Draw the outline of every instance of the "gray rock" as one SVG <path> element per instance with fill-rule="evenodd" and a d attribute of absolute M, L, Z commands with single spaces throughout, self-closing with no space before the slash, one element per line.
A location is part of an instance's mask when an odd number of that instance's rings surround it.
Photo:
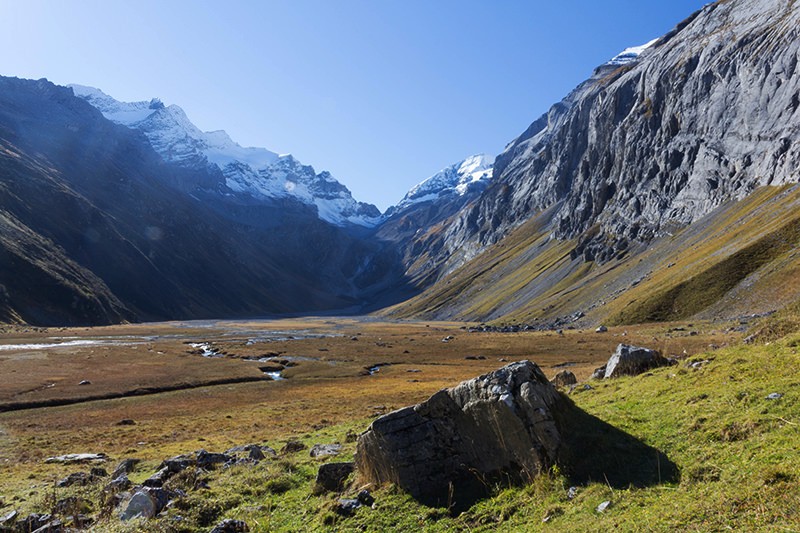
<path fill-rule="evenodd" d="M 766 396 L 766 399 L 771 400 L 778 400 L 782 398 L 783 397 L 783 393 L 774 392 Z"/>
<path fill-rule="evenodd" d="M 107 460 L 107 455 L 103 453 L 76 453 L 74 454 L 67 454 L 59 456 L 56 456 L 45 459 L 45 463 L 62 463 L 66 464 L 81 463 L 85 463 L 97 461 L 101 462 Z"/>
<path fill-rule="evenodd" d="M 342 448 L 342 444 L 315 444 L 310 451 L 310 456 L 314 458 L 321 458 L 330 456 L 334 456 L 339 454 Z"/>
<path fill-rule="evenodd" d="M 577 383 L 577 379 L 575 375 L 571 371 L 565 370 L 555 375 L 551 382 L 554 386 L 559 387 L 568 387 Z"/>
<path fill-rule="evenodd" d="M 603 365 L 603 366 L 596 368 L 590 378 L 591 379 L 604 379 L 606 372 L 607 365 Z"/>
<path fill-rule="evenodd" d="M 62 488 L 69 487 L 73 485 L 86 485 L 90 483 L 91 477 L 90 475 L 84 472 L 76 472 L 70 474 L 66 477 L 58 481 L 56 484 L 57 487 Z"/>
<path fill-rule="evenodd" d="M 213 528 L 210 533 L 249 533 L 250 529 L 246 522 L 241 520 L 225 519 Z"/>
<path fill-rule="evenodd" d="M 133 495 L 126 508 L 119 517 L 123 521 L 127 521 L 134 518 L 140 517 L 149 519 L 157 515 L 158 508 L 155 500 L 148 491 L 140 490 Z"/>
<path fill-rule="evenodd" d="M 114 470 L 111 475 L 112 479 L 116 479 L 117 478 L 124 474 L 127 474 L 133 471 L 136 466 L 141 460 L 134 458 L 128 458 L 121 461 Z"/>
<path fill-rule="evenodd" d="M 106 485 L 103 490 L 108 493 L 116 493 L 121 492 L 130 488 L 132 484 L 128 477 L 124 472 Z"/>
<path fill-rule="evenodd" d="M 608 329 L 606 326 L 602 325 L 598 327 L 597 327 L 595 331 L 597 333 L 603 333 L 608 331 Z"/>
<path fill-rule="evenodd" d="M 335 508 L 335 512 L 340 515 L 345 516 L 353 516 L 359 507 L 360 508 L 362 506 L 361 502 L 357 499 L 339 499 L 336 507 Z"/>
<path fill-rule="evenodd" d="M 174 473 L 166 467 L 164 467 L 151 476 L 145 480 L 142 484 L 147 487 L 162 487 L 163 485 Z"/>
<path fill-rule="evenodd" d="M 57 519 L 53 519 L 32 532 L 33 533 L 62 533 L 66 531 L 64 525 L 61 521 Z"/>
<path fill-rule="evenodd" d="M 192 466 L 196 465 L 196 461 L 194 457 L 187 455 L 180 455 L 165 460 L 160 464 L 159 469 L 167 468 L 171 474 L 176 474 Z"/>
<path fill-rule="evenodd" d="M 596 512 L 601 513 L 606 511 L 611 505 L 611 501 L 604 501 L 597 506 L 596 511 Z"/>
<path fill-rule="evenodd" d="M 576 496 L 578 491 L 578 487 L 574 486 L 570 486 L 567 492 L 567 499 L 570 500 L 574 499 Z"/>
<path fill-rule="evenodd" d="M 342 463 L 327 463 L 320 466 L 315 481 L 318 486 L 328 491 L 337 492 L 342 489 L 347 479 L 355 469 L 354 463 L 350 462 Z"/>
<path fill-rule="evenodd" d="M 306 449 L 306 445 L 300 441 L 294 440 L 290 440 L 285 444 L 281 450 L 281 454 L 294 453 Z"/>
<path fill-rule="evenodd" d="M 364 489 L 359 492 L 357 496 L 357 500 L 364 506 L 372 506 L 376 500 L 368 490 Z"/>
<path fill-rule="evenodd" d="M 609 359 L 606 365 L 606 369 L 604 379 L 614 378 L 622 376 L 633 376 L 638 375 L 654 368 L 672 365 L 671 361 L 661 356 L 659 352 L 646 348 L 632 346 L 624 344 L 619 344 L 615 352 Z"/>
<path fill-rule="evenodd" d="M 209 452 L 201 449 L 197 452 L 196 465 L 201 468 L 213 468 L 219 465 L 235 461 L 234 458 L 226 454 Z"/>
<path fill-rule="evenodd" d="M 493 480 L 526 482 L 555 464 L 562 439 L 554 417 L 556 411 L 571 408 L 568 400 L 557 392 L 537 366 L 527 360 L 511 364 L 491 373 L 462 383 L 451 389 L 439 391 L 423 403 L 395 411 L 379 418 L 359 437 L 355 459 L 360 476 L 366 481 L 376 483 L 393 482 L 425 505 L 463 507 L 486 495 Z"/>

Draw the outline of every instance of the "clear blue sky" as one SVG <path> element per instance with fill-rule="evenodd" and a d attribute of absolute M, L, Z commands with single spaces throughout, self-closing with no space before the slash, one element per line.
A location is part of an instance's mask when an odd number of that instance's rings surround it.
<path fill-rule="evenodd" d="M 76 83 L 98 87 L 119 100 L 132 101 L 160 97 L 165 103 L 181 105 L 192 121 L 204 130 L 225 129 L 238 143 L 292 154 L 318 171 L 329 170 L 360 199 L 384 208 L 398 201 L 410 187 L 445 166 L 478 152 L 496 154 L 544 111 L 590 74 L 593 68 L 628 46 L 639 45 L 661 35 L 707 2 L 703 0 L 237 0 L 214 1 L 192 0 L 0 0 L 0 75 L 48 79 L 59 84 Z"/>

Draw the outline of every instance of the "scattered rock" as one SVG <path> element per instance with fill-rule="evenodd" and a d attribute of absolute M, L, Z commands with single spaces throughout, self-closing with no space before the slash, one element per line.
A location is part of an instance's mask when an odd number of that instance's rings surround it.
<path fill-rule="evenodd" d="M 176 474 L 190 467 L 196 465 L 196 459 L 188 455 L 180 455 L 164 460 L 159 467 L 160 470 L 165 468 L 172 474 Z"/>
<path fill-rule="evenodd" d="M 91 381 L 87 380 L 81 380 L 78 385 L 83 386 L 87 385 L 91 385 Z"/>
<path fill-rule="evenodd" d="M 486 494 L 494 479 L 520 482 L 529 480 L 555 463 L 561 439 L 554 417 L 554 411 L 570 408 L 567 399 L 559 394 L 536 365 L 528 361 L 521 361 L 435 394 L 423 403 L 392 412 L 374 421 L 358 439 L 356 461 L 360 474 L 366 481 L 378 484 L 392 482 L 405 490 L 423 504 L 435 506 L 453 505 L 463 509 Z"/>
<path fill-rule="evenodd" d="M 555 375 L 551 382 L 554 386 L 559 387 L 568 387 L 577 383 L 577 379 L 573 372 L 567 370 L 563 370 Z"/>
<path fill-rule="evenodd" d="M 596 328 L 595 332 L 598 333 L 604 333 L 608 331 L 608 328 L 604 325 L 600 325 L 600 326 Z"/>
<path fill-rule="evenodd" d="M 61 463 L 65 464 L 84 463 L 95 461 L 106 461 L 108 457 L 103 453 L 78 453 L 76 454 L 69 454 L 47 458 L 44 463 Z"/>
<path fill-rule="evenodd" d="M 368 490 L 364 489 L 359 492 L 357 496 L 357 499 L 362 505 L 371 507 L 374 503 L 375 499 Z"/>
<path fill-rule="evenodd" d="M 129 426 L 136 425 L 136 422 L 132 419 L 123 419 L 116 423 L 116 425 L 121 426 Z"/>
<path fill-rule="evenodd" d="M 307 447 L 305 444 L 297 440 L 290 440 L 281 448 L 281 454 L 294 453 L 306 449 Z"/>
<path fill-rule="evenodd" d="M 33 533 L 65 533 L 64 525 L 61 520 L 57 519 L 53 519 L 51 520 L 32 532 Z"/>
<path fill-rule="evenodd" d="M 356 499 L 340 499 L 337 504 L 335 511 L 339 515 L 348 517 L 354 515 L 358 508 L 359 508 L 363 505 Z"/>
<path fill-rule="evenodd" d="M 127 474 L 133 471 L 135 467 L 141 460 L 136 458 L 128 458 L 121 461 L 114 470 L 111 475 L 112 479 L 116 479 L 117 478 L 124 474 Z"/>
<path fill-rule="evenodd" d="M 359 340 L 357 336 L 353 336 L 349 339 L 352 341 L 357 341 Z"/>
<path fill-rule="evenodd" d="M 351 430 L 349 430 L 346 435 L 345 438 L 345 442 L 348 443 L 356 442 L 358 436 L 359 435 Z"/>
<path fill-rule="evenodd" d="M 233 462 L 234 458 L 226 454 L 209 452 L 201 448 L 197 453 L 196 465 L 201 468 L 214 468 L 218 465 Z"/>
<path fill-rule="evenodd" d="M 671 365 L 673 362 L 661 356 L 659 352 L 647 348 L 631 346 L 624 344 L 619 344 L 615 352 L 609 359 L 606 365 L 604 379 L 614 378 L 622 376 L 633 376 L 641 374 L 654 368 Z"/>
<path fill-rule="evenodd" d="M 784 393 L 774 392 L 766 396 L 765 399 L 772 400 L 778 400 L 782 398 Z"/>
<path fill-rule="evenodd" d="M 574 486 L 570 486 L 567 492 L 567 499 L 570 500 L 574 499 L 576 496 L 578 491 L 578 487 Z"/>
<path fill-rule="evenodd" d="M 84 472 L 76 472 L 70 474 L 66 477 L 58 481 L 56 484 L 57 487 L 62 488 L 69 487 L 77 484 L 83 486 L 89 484 L 92 479 L 90 475 Z"/>
<path fill-rule="evenodd" d="M 606 372 L 607 365 L 603 365 L 603 366 L 596 368 L 590 378 L 591 379 L 604 379 Z"/>
<path fill-rule="evenodd" d="M 249 533 L 250 529 L 246 522 L 241 520 L 225 519 L 213 528 L 210 533 Z"/>
<path fill-rule="evenodd" d="M 471 355 L 469 356 L 465 356 L 464 359 L 467 360 L 484 360 L 487 358 L 486 357 L 482 355 L 474 356 L 476 355 Z"/>
<path fill-rule="evenodd" d="M 175 473 L 170 471 L 168 467 L 164 467 L 148 478 L 141 483 L 146 487 L 159 488 Z"/>
<path fill-rule="evenodd" d="M 340 452 L 342 447 L 341 444 L 315 444 L 310 451 L 310 456 L 314 458 L 319 458 L 338 455 Z"/>
<path fill-rule="evenodd" d="M 140 517 L 148 519 L 154 517 L 157 513 L 157 503 L 150 493 L 142 490 L 136 492 L 128 503 L 127 507 L 120 516 L 121 521 L 127 521 L 134 518 Z"/>
<path fill-rule="evenodd" d="M 320 466 L 316 479 L 316 484 L 326 490 L 336 492 L 341 491 L 348 477 L 355 469 L 354 463 L 350 462 L 344 463 L 327 463 Z"/>
<path fill-rule="evenodd" d="M 597 506 L 596 511 L 598 513 L 602 513 L 608 509 L 611 505 L 611 501 L 604 501 Z"/>
<path fill-rule="evenodd" d="M 442 340 L 443 343 L 447 343 L 454 339 L 455 337 L 451 335 L 445 336 Z"/>
<path fill-rule="evenodd" d="M 16 521 L 18 514 L 17 510 L 13 510 L 8 513 L 0 517 L 0 527 L 5 527 L 13 525 Z"/>
<path fill-rule="evenodd" d="M 114 494 L 115 493 L 121 492 L 130 488 L 132 484 L 128 477 L 125 473 L 122 473 L 106 485 L 103 490 L 105 492 Z"/>
<path fill-rule="evenodd" d="M 17 531 L 24 532 L 32 532 L 44 527 L 53 520 L 53 516 L 49 514 L 32 513 L 24 519 L 16 523 Z"/>

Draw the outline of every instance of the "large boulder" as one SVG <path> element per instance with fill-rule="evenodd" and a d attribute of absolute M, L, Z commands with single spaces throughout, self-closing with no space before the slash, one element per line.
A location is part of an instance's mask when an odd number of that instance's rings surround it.
<path fill-rule="evenodd" d="M 615 352 L 606 363 L 604 377 L 606 379 L 624 376 L 632 376 L 641 374 L 654 368 L 672 365 L 672 361 L 664 357 L 658 352 L 651 349 L 623 344 L 619 344 Z"/>
<path fill-rule="evenodd" d="M 538 367 L 529 361 L 521 361 L 439 392 L 420 404 L 398 410 L 376 419 L 358 439 L 355 461 L 360 475 L 365 481 L 376 483 L 393 482 L 424 504 L 434 506 L 446 506 L 455 511 L 463 509 L 487 494 L 494 481 L 511 482 L 529 481 L 556 463 L 562 441 L 557 422 L 560 412 L 571 408 L 569 401 L 557 391 Z"/>

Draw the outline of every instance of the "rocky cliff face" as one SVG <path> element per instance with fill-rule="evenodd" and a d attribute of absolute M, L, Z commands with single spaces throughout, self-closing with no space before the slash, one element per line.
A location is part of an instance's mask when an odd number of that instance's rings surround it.
<path fill-rule="evenodd" d="M 462 211 L 429 246 L 442 258 L 459 255 L 463 263 L 541 210 L 552 209 L 552 231 L 557 238 L 580 238 L 573 255 L 603 262 L 621 254 L 633 244 L 643 243 L 693 222 L 728 200 L 740 199 L 762 185 L 775 185 L 798 181 L 800 153 L 800 4 L 786 0 L 727 0 L 708 5 L 627 62 L 610 62 L 597 68 L 592 76 L 511 142 L 495 162 L 493 183 L 475 204 Z"/>

